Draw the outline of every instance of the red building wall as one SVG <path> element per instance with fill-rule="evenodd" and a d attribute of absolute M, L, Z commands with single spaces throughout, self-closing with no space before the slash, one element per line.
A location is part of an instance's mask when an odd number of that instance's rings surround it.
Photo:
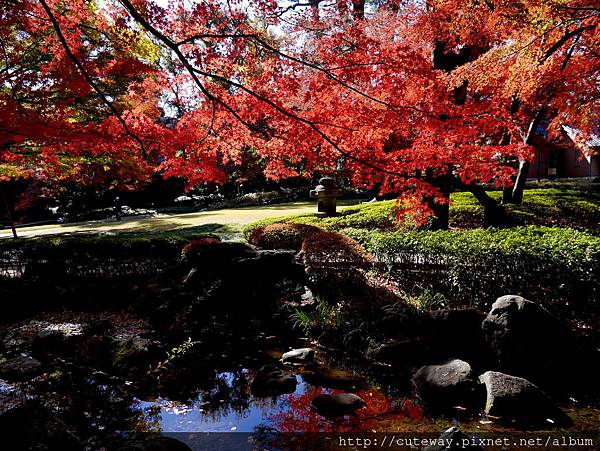
<path fill-rule="evenodd" d="M 585 157 L 582 152 L 577 149 L 572 145 L 568 143 L 556 145 L 542 139 L 535 142 L 535 156 L 530 166 L 528 177 L 544 179 L 550 178 L 591 177 L 600 177 L 600 156 Z"/>

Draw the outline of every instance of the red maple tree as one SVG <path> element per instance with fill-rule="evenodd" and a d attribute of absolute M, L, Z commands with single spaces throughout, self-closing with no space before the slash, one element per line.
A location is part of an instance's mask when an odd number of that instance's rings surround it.
<path fill-rule="evenodd" d="M 272 179 L 344 170 L 356 185 L 378 186 L 383 193 L 402 193 L 402 204 L 420 222 L 430 221 L 432 228 L 447 228 L 449 194 L 455 190 L 470 190 L 485 207 L 489 225 L 500 219 L 502 209 L 481 187 L 489 183 L 505 187 L 505 201 L 520 201 L 533 137 L 542 120 L 556 137 L 562 124 L 580 128 L 583 135 L 594 130 L 599 101 L 598 26 L 600 11 L 593 0 L 556 0 L 390 1 L 340 0 L 333 2 L 211 1 L 155 3 L 149 0 L 108 0 L 104 2 L 37 0 L 3 2 L 10 6 L 0 13 L 2 49 L 0 104 L 0 176 L 33 169 L 58 174 L 79 174 L 83 165 L 104 163 L 104 168 L 122 168 L 135 180 L 154 170 L 186 178 L 190 184 L 225 180 L 224 166 L 241 161 L 243 149 L 254 148 L 263 162 L 265 175 Z M 167 127 L 160 119 L 161 111 L 178 118 L 175 127 Z"/>

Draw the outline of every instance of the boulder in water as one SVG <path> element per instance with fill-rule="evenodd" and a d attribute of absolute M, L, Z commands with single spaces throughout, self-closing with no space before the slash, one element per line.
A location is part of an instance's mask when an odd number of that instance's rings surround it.
<path fill-rule="evenodd" d="M 251 390 L 253 394 L 260 397 L 291 393 L 295 391 L 297 383 L 296 377 L 285 373 L 280 369 L 274 365 L 265 365 L 257 371 L 251 383 Z"/>
<path fill-rule="evenodd" d="M 499 418 L 500 422 L 519 426 L 525 428 L 542 428 L 564 426 L 570 425 L 571 420 L 560 408 L 556 406 L 546 394 L 535 385 L 525 379 L 498 372 L 488 371 L 478 378 L 486 386 L 487 396 L 485 407 L 485 414 Z"/>
<path fill-rule="evenodd" d="M 305 364 L 314 361 L 315 353 L 313 349 L 309 348 L 302 348 L 289 351 L 283 354 L 281 360 L 283 363 L 298 364 Z"/>
<path fill-rule="evenodd" d="M 455 406 L 468 407 L 476 406 L 483 397 L 475 375 L 469 363 L 455 359 L 441 365 L 429 365 L 420 368 L 413 377 L 413 382 L 415 386 L 417 395 L 422 401 L 426 409 L 432 413 L 441 413 L 451 411 Z"/>
<path fill-rule="evenodd" d="M 503 296 L 496 300 L 487 316 L 482 323 L 482 328 L 486 339 L 495 355 L 499 369 L 508 373 L 530 379 L 538 383 L 547 382 L 550 376 L 560 379 L 564 372 L 564 363 L 571 359 L 570 352 L 573 342 L 572 337 L 567 327 L 560 320 L 538 304 L 527 300 L 519 296 Z"/>
<path fill-rule="evenodd" d="M 357 395 L 349 393 L 340 393 L 336 394 L 323 394 L 319 395 L 312 400 L 311 405 L 319 414 L 325 417 L 338 417 L 348 415 L 353 413 L 366 405 L 362 398 Z"/>
<path fill-rule="evenodd" d="M 365 378 L 362 376 L 354 374 L 348 371 L 331 368 L 312 368 L 301 373 L 304 380 L 313 385 L 336 389 L 351 390 L 356 390 L 365 384 Z"/>

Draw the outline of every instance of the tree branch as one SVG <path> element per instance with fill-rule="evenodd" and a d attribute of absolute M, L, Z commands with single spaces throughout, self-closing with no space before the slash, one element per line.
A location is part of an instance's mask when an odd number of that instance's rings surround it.
<path fill-rule="evenodd" d="M 581 36 L 582 35 L 578 35 L 572 45 L 570 47 L 561 66 L 561 71 L 565 70 L 570 60 L 571 59 L 575 49 L 580 40 Z"/>
<path fill-rule="evenodd" d="M 339 79 L 336 75 L 332 73 L 330 68 L 324 68 L 314 63 L 301 59 L 275 48 L 255 34 L 246 34 L 242 33 L 238 34 L 201 34 L 191 36 L 179 42 L 177 46 L 199 39 L 216 38 L 245 38 L 253 41 L 264 48 L 284 58 L 295 62 L 325 74 L 329 78 L 349 90 L 374 102 L 382 105 L 397 113 L 402 109 L 413 110 L 429 116 L 434 116 L 429 111 L 410 105 L 394 105 L 370 95 Z M 378 65 L 383 63 L 364 63 L 361 65 Z"/>
<path fill-rule="evenodd" d="M 539 109 L 530 123 L 527 134 L 523 137 L 523 141 L 525 144 L 532 145 L 533 143 L 533 139 L 535 135 L 537 129 L 546 112 L 546 108 L 543 107 Z"/>
<path fill-rule="evenodd" d="M 265 138 L 269 138 L 268 134 L 241 118 L 237 112 L 221 99 L 211 94 L 202 83 L 198 77 L 200 75 L 217 80 L 240 89 L 255 98 L 268 105 L 285 116 L 295 120 L 306 125 L 314 131 L 333 148 L 348 159 L 380 172 L 395 176 L 406 177 L 406 174 L 404 174 L 389 170 L 355 156 L 343 149 L 330 137 L 318 127 L 315 123 L 280 106 L 271 100 L 257 93 L 241 84 L 222 76 L 203 71 L 193 66 L 181 51 L 176 43 L 152 26 L 135 8 L 129 0 L 119 0 L 136 22 L 137 22 L 156 38 L 162 42 L 175 53 L 190 74 L 193 80 L 200 90 L 209 100 L 213 100 L 222 106 L 240 122 L 252 131 L 261 133 Z"/>
<path fill-rule="evenodd" d="M 566 33 L 554 44 L 547 50 L 542 59 L 540 63 L 543 63 L 553 54 L 557 51 L 569 40 L 573 37 L 579 35 L 585 31 L 590 29 L 594 29 L 596 26 L 595 24 L 593 25 L 582 26 L 576 29 Z"/>
<path fill-rule="evenodd" d="M 70 48 L 64 36 L 57 20 L 52 11 L 45 0 L 39 0 L 39 1 L 51 22 L 59 40 L 67 55 L 75 65 L 88 83 L 94 90 L 103 102 L 109 109 L 114 116 L 118 119 L 126 133 L 138 143 L 141 149 L 143 158 L 146 159 L 147 155 L 143 142 L 138 136 L 131 131 L 124 119 L 88 73 L 81 62 L 74 54 Z"/>

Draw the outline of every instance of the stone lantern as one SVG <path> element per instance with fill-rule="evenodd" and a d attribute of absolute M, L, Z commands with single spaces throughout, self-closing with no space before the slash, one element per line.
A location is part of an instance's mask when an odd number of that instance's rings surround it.
<path fill-rule="evenodd" d="M 334 216 L 336 213 L 336 198 L 340 196 L 341 194 L 337 187 L 334 179 L 330 177 L 324 177 L 319 180 L 319 185 L 316 186 L 315 189 L 310 191 L 310 197 L 316 197 L 318 202 L 318 212 L 326 216 Z"/>

